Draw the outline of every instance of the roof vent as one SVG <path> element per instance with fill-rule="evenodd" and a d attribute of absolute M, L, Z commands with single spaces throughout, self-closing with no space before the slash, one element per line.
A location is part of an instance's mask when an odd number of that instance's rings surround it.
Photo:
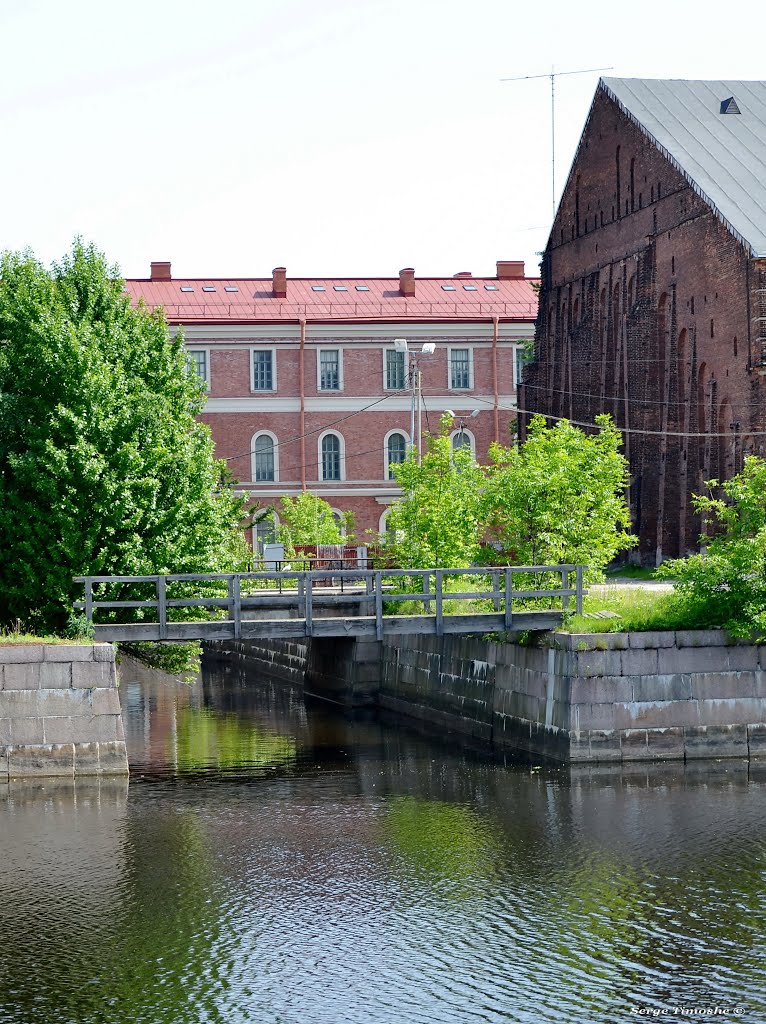
<path fill-rule="evenodd" d="M 734 97 L 730 97 L 721 101 L 720 112 L 722 114 L 741 114 L 741 111 Z"/>

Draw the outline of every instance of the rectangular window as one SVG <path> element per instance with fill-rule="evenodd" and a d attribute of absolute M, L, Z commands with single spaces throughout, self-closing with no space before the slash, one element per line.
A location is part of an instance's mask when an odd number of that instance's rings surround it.
<path fill-rule="evenodd" d="M 272 350 L 253 350 L 252 354 L 253 378 L 253 391 L 274 391 L 274 354 Z"/>
<path fill-rule="evenodd" d="M 341 389 L 340 359 L 340 353 L 338 349 L 323 349 L 319 351 L 319 390 L 326 391 L 337 391 Z"/>
<path fill-rule="evenodd" d="M 518 345 L 515 349 L 515 376 L 514 383 L 517 387 L 522 383 L 523 379 L 524 368 L 532 361 L 532 356 L 526 346 L 522 345 Z"/>
<path fill-rule="evenodd" d="M 470 358 L 470 350 L 466 348 L 453 348 L 450 352 L 450 388 L 455 389 L 468 389 L 471 387 Z"/>
<path fill-rule="evenodd" d="M 204 350 L 189 350 L 187 356 L 189 361 L 190 369 L 197 374 L 200 379 L 206 384 L 209 384 L 208 361 L 208 353 Z"/>
<path fill-rule="evenodd" d="M 403 390 L 406 386 L 406 372 L 405 353 L 394 350 L 386 350 L 385 355 L 385 386 L 387 390 Z"/>

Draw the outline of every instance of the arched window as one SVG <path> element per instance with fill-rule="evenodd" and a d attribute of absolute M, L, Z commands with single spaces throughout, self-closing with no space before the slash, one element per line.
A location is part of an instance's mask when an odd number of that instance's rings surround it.
<path fill-rule="evenodd" d="M 471 431 L 463 427 L 452 432 L 451 437 L 451 444 L 453 452 L 463 449 L 468 450 L 475 458 L 475 438 Z"/>
<path fill-rule="evenodd" d="M 271 432 L 263 431 L 254 436 L 251 444 L 252 460 L 252 481 L 257 482 L 275 482 L 278 478 L 277 438 Z"/>
<path fill-rule="evenodd" d="M 347 535 L 346 524 L 348 519 L 339 509 L 331 509 L 333 519 L 338 527 L 341 537 L 345 539 Z"/>
<path fill-rule="evenodd" d="M 270 544 L 275 542 L 277 538 L 277 531 L 278 521 L 276 513 L 272 512 L 254 524 L 253 529 L 253 548 L 256 555 L 262 557 L 264 553 L 264 548 L 266 544 Z"/>
<path fill-rule="evenodd" d="M 404 462 L 406 457 L 407 441 L 405 434 L 400 431 L 392 431 L 387 435 L 385 443 L 385 457 L 386 479 L 391 480 L 395 479 L 393 467 Z"/>
<path fill-rule="evenodd" d="M 338 481 L 343 479 L 343 457 L 341 436 L 335 433 L 329 432 L 320 437 L 320 463 L 321 479 L 325 481 Z"/>

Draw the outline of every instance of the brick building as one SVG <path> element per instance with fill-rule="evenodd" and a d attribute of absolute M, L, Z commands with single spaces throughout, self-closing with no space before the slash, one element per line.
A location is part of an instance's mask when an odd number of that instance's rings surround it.
<path fill-rule="evenodd" d="M 726 479 L 740 469 L 745 452 L 765 453 L 766 403 L 763 375 L 766 371 L 766 82 L 611 79 L 600 80 L 544 254 L 534 362 L 525 372 L 521 407 L 591 424 L 598 412 L 609 412 L 625 431 L 625 450 L 631 465 L 630 499 L 642 562 L 653 564 L 696 547 L 701 527 L 689 500 L 711 478 Z"/>
<path fill-rule="evenodd" d="M 477 278 L 465 271 L 448 278 L 417 278 L 411 268 L 392 279 L 292 279 L 279 267 L 270 279 L 174 279 L 169 263 L 152 263 L 150 278 L 127 280 L 126 289 L 135 301 L 141 295 L 150 307 L 163 306 L 172 329 L 182 325 L 186 346 L 209 391 L 203 419 L 210 425 L 218 454 L 262 506 L 309 488 L 340 512 L 350 510 L 355 514 L 357 538 L 384 527 L 387 506 L 400 494 L 389 466 L 403 458 L 411 439 L 411 358 L 415 353 L 422 381 L 422 430 L 437 430 L 441 413 L 450 408 L 455 414 L 453 444 L 470 444 L 479 460 L 485 460 L 491 441 L 508 442 L 522 344 L 533 336 L 537 295 L 520 262 L 498 262 L 496 276 Z M 409 352 L 397 351 L 394 339 L 407 339 Z M 432 355 L 420 350 L 433 344 Z"/>

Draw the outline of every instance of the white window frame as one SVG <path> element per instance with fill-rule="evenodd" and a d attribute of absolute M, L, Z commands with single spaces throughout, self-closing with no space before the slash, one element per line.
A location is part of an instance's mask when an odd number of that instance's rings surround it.
<path fill-rule="evenodd" d="M 262 557 L 258 549 L 258 545 L 257 530 L 258 524 L 256 524 L 251 527 L 252 541 L 252 549 L 254 557 Z M 277 542 L 278 532 L 280 521 L 278 513 L 274 510 L 272 510 L 271 517 L 274 525 L 275 533 L 275 542 Z"/>
<path fill-rule="evenodd" d="M 345 459 L 346 451 L 345 438 L 339 431 L 332 429 L 327 429 L 320 434 L 317 440 L 317 480 L 321 483 L 325 482 L 330 483 L 342 481 L 346 481 L 346 474 Z M 325 480 L 323 473 L 324 465 L 323 461 L 322 444 L 324 438 L 329 435 L 333 435 L 340 439 L 340 475 L 339 480 L 335 479 Z"/>
<path fill-rule="evenodd" d="M 393 434 L 401 434 L 405 439 L 405 458 L 411 446 L 411 441 L 409 437 L 409 432 L 399 427 L 395 427 L 388 431 L 384 438 L 384 467 L 383 478 L 386 482 L 390 482 L 395 479 L 389 475 L 388 446 L 389 440 Z"/>
<path fill-rule="evenodd" d="M 469 441 L 470 445 L 470 450 L 475 461 L 476 457 L 476 440 L 472 431 L 465 427 L 461 429 L 459 428 L 452 431 L 450 435 L 450 450 L 454 452 L 454 438 L 462 433 Z"/>
<path fill-rule="evenodd" d="M 210 388 L 210 350 L 208 347 L 196 345 L 186 345 L 186 352 L 190 355 L 201 352 L 205 354 L 205 361 L 206 375 L 204 379 L 205 390 L 209 392 Z M 191 365 L 194 365 L 193 360 Z"/>
<path fill-rule="evenodd" d="M 277 351 L 275 346 L 252 346 L 250 349 L 250 392 L 253 394 L 267 394 L 276 392 L 278 387 L 277 372 Z M 258 352 L 270 352 L 272 365 L 272 385 L 271 389 L 256 389 L 254 386 L 254 365 L 255 363 L 254 354 Z"/>
<path fill-rule="evenodd" d="M 382 368 L 383 374 L 383 391 L 393 394 L 398 394 L 407 393 L 409 386 L 408 382 L 409 366 L 408 364 L 409 356 L 408 352 L 401 353 L 403 357 L 404 371 L 403 384 L 403 388 L 392 388 L 388 387 L 387 361 L 388 361 L 386 353 L 398 351 L 392 346 L 387 346 L 383 348 Z"/>
<path fill-rule="evenodd" d="M 344 390 L 343 353 L 343 348 L 339 345 L 323 345 L 317 349 L 316 360 L 317 382 L 317 392 L 324 394 L 338 394 Z M 321 353 L 324 351 L 333 351 L 338 353 L 338 369 L 339 387 L 335 389 L 322 388 L 321 383 Z"/>
<path fill-rule="evenodd" d="M 261 429 L 255 432 L 251 439 L 250 449 L 251 457 L 251 480 L 253 484 L 267 484 L 279 482 L 279 445 L 277 437 L 272 431 Z M 256 478 L 256 461 L 255 440 L 262 435 L 266 435 L 272 440 L 273 446 L 274 476 L 274 480 L 264 481 L 258 481 Z"/>
<path fill-rule="evenodd" d="M 448 381 L 447 379 L 448 390 L 465 392 L 473 390 L 474 386 L 474 356 L 473 347 L 468 344 L 447 345 L 447 359 Z M 467 387 L 453 387 L 452 380 L 452 353 L 459 350 L 468 352 L 468 362 L 469 382 Z"/>
<path fill-rule="evenodd" d="M 343 542 L 347 538 L 346 523 L 346 515 L 339 509 L 331 507 L 331 512 L 335 521 L 339 520 L 338 525 Z"/>
<path fill-rule="evenodd" d="M 519 368 L 518 362 L 519 360 L 519 353 L 524 351 L 525 345 L 523 342 L 518 341 L 513 343 L 513 379 L 514 389 L 518 389 L 521 383 L 520 376 L 518 372 Z M 524 365 L 530 365 L 532 361 L 531 360 Z"/>

